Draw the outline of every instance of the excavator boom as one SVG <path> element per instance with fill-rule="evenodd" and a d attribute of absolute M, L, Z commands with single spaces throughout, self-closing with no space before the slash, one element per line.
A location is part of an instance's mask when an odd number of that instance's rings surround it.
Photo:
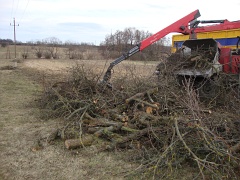
<path fill-rule="evenodd" d="M 147 38 L 141 42 L 140 51 L 141 51 L 155 42 L 159 40 L 170 33 L 176 32 L 181 33 L 186 35 L 192 33 L 190 32 L 189 23 L 190 23 L 195 20 L 199 17 L 200 17 L 200 13 L 199 10 L 196 10 L 191 13 L 177 21 L 163 29 L 151 36 Z"/>
<path fill-rule="evenodd" d="M 109 85 L 109 81 L 111 77 L 111 71 L 114 66 L 127 59 L 131 56 L 138 52 L 143 50 L 147 47 L 169 34 L 169 33 L 176 32 L 184 34 L 190 34 L 191 32 L 189 26 L 190 23 L 200 17 L 200 13 L 199 10 L 196 10 L 191 13 L 187 15 L 179 20 L 168 26 L 160 31 L 145 39 L 138 44 L 127 52 L 112 62 L 104 75 L 102 82 Z"/>

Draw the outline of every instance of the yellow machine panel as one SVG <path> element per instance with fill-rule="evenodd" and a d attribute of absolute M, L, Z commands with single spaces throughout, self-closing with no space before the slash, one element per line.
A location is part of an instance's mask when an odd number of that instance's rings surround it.
<path fill-rule="evenodd" d="M 236 46 L 238 39 L 237 37 L 240 36 L 240 29 L 233 29 L 231 30 L 214 31 L 210 32 L 197 33 L 197 39 L 213 38 L 214 39 L 222 45 L 222 47 L 229 47 L 233 49 L 236 49 Z M 182 46 L 182 44 L 184 41 L 189 39 L 189 35 L 176 34 L 178 35 L 172 35 L 172 47 L 171 49 L 172 53 L 177 51 L 176 50 Z"/>

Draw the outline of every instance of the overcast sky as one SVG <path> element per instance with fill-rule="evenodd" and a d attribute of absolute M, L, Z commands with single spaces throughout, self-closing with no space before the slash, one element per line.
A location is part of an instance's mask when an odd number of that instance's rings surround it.
<path fill-rule="evenodd" d="M 217 0 L 186 0 L 182 1 L 178 0 L 107 0 L 0 0 L 0 38 L 4 39 L 8 38 L 13 39 L 13 27 L 10 23 L 13 25 L 13 18 L 17 19 L 15 23 L 20 25 L 16 28 L 16 34 L 17 40 L 24 42 L 34 40 L 41 40 L 50 37 L 55 37 L 64 42 L 68 40 L 75 42 L 87 42 L 97 44 L 103 41 L 106 35 L 116 32 L 116 30 L 123 30 L 127 27 L 134 27 L 137 29 L 155 33 L 179 19 L 197 9 L 199 9 L 201 14 L 200 20 L 206 20 L 227 19 L 231 21 L 240 20 L 239 11 L 240 13 L 240 0 L 223 1 Z"/>

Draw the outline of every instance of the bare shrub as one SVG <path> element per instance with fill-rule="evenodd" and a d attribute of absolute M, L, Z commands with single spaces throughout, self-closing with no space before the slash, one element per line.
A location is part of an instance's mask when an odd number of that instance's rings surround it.
<path fill-rule="evenodd" d="M 34 43 L 35 42 L 31 43 L 35 45 L 32 45 L 32 49 L 34 49 L 36 57 L 40 59 L 43 55 L 44 51 L 44 46 L 43 42 L 39 41 L 36 42 Z"/>
<path fill-rule="evenodd" d="M 88 60 L 99 60 L 100 59 L 98 51 L 91 50 L 93 51 L 90 50 L 86 52 L 85 55 L 85 59 Z"/>
<path fill-rule="evenodd" d="M 52 55 L 49 51 L 45 51 L 43 54 L 46 59 L 51 59 Z"/>
<path fill-rule="evenodd" d="M 25 47 L 22 53 L 22 57 L 23 59 L 27 59 L 29 54 L 28 47 L 26 49 Z"/>

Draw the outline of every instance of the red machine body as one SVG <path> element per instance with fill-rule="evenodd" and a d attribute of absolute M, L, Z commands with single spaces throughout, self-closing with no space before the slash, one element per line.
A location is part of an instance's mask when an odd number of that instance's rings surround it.
<path fill-rule="evenodd" d="M 235 21 L 231 22 L 227 20 L 218 20 L 198 21 L 197 18 L 201 16 L 199 10 L 196 10 L 191 13 L 156 33 L 149 37 L 143 40 L 138 44 L 118 58 L 111 63 L 106 72 L 103 78 L 103 82 L 108 83 L 111 77 L 111 71 L 114 66 L 138 52 L 143 50 L 155 42 L 159 40 L 170 33 L 176 32 L 181 33 L 185 35 L 189 35 L 190 39 L 194 39 L 197 40 L 197 33 L 202 32 L 208 32 L 220 30 L 236 29 L 240 28 L 240 21 Z M 231 73 L 235 74 L 240 73 L 239 67 L 240 65 L 240 50 L 238 49 L 238 45 L 240 42 L 240 37 L 235 37 L 239 39 L 237 42 L 237 49 L 233 50 L 229 48 L 221 48 L 220 45 L 218 49 L 219 53 L 219 58 L 218 62 L 223 65 L 223 72 L 227 73 Z M 211 23 L 211 25 L 203 26 L 199 26 L 199 24 L 207 24 Z"/>
<path fill-rule="evenodd" d="M 210 32 L 214 31 L 223 30 L 236 29 L 240 28 L 240 21 L 234 21 L 222 20 L 218 21 L 219 20 L 215 21 L 198 21 L 203 24 L 204 23 L 209 23 L 213 22 L 211 23 L 219 22 L 219 24 L 214 25 L 210 25 L 206 26 L 198 27 L 194 30 L 195 33 L 202 32 Z"/>
<path fill-rule="evenodd" d="M 234 54 L 230 48 L 220 48 L 220 54 L 219 63 L 223 65 L 223 72 L 230 74 L 239 74 L 240 72 L 240 52 L 239 54 L 235 53 Z"/>

